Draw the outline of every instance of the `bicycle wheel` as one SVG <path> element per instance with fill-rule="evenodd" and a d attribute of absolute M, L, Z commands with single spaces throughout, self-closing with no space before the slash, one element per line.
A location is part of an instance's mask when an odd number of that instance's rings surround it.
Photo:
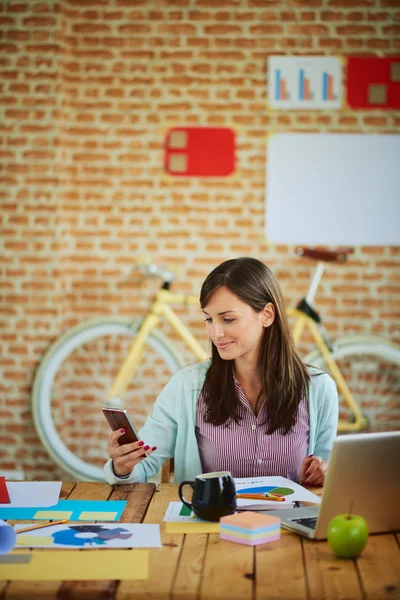
<path fill-rule="evenodd" d="M 40 364 L 33 383 L 32 406 L 34 423 L 42 443 L 56 463 L 79 480 L 104 481 L 103 466 L 107 456 L 107 442 L 110 429 L 100 409 L 105 405 L 106 393 L 110 388 L 137 332 L 139 322 L 123 317 L 98 318 L 70 329 L 51 345 Z M 135 378 L 129 385 L 122 402 L 117 400 L 119 406 L 124 405 L 138 429 L 142 426 L 155 401 L 157 395 L 173 373 L 184 364 L 182 357 L 161 333 L 153 331 L 149 337 Z"/>
<path fill-rule="evenodd" d="M 379 431 L 400 429 L 400 347 L 381 338 L 369 336 L 354 336 L 339 339 L 335 342 L 333 351 L 331 355 L 339 368 L 354 398 L 367 422 L 365 427 L 372 431 Z M 351 410 L 339 391 L 339 431 L 350 430 L 353 417 Z M 322 356 L 317 349 L 306 356 L 305 362 L 330 372 Z"/>

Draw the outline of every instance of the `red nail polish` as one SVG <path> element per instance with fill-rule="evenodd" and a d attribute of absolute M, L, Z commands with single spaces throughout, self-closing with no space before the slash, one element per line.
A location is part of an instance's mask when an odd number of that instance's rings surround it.
<path fill-rule="evenodd" d="M 310 473 L 308 470 L 306 473 L 306 477 L 307 477 L 311 474 Z"/>
<path fill-rule="evenodd" d="M 154 451 L 158 448 L 155 446 L 153 448 L 152 446 L 152 451 Z"/>
<path fill-rule="evenodd" d="M 144 444 L 144 442 L 143 441 L 139 441 L 138 444 L 139 446 L 143 446 Z"/>
<path fill-rule="evenodd" d="M 147 445 L 143 448 L 145 451 L 149 450 L 150 447 L 151 446 Z"/>
<path fill-rule="evenodd" d="M 125 433 L 126 431 L 126 429 L 122 429 L 124 428 L 120 429 L 121 434 L 122 433 Z"/>

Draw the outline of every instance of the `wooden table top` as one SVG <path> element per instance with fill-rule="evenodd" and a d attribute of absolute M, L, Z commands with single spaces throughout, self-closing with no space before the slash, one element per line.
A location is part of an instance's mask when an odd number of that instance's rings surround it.
<path fill-rule="evenodd" d="M 371 535 L 366 548 L 358 560 L 345 560 L 335 557 L 326 542 L 315 542 L 283 530 L 279 541 L 253 548 L 219 539 L 219 534 L 167 534 L 162 520 L 169 502 L 178 500 L 177 485 L 169 484 L 138 484 L 112 487 L 105 483 L 63 483 L 61 498 L 80 500 L 128 500 L 121 522 L 160 523 L 161 529 L 162 549 L 149 549 L 150 575 L 147 581 L 92 581 L 0 582 L 0 600 L 24 599 L 93 600 L 97 599 L 136 600 L 148 599 L 239 600 L 294 599 L 305 600 L 371 600 L 400 598 L 400 534 Z"/>

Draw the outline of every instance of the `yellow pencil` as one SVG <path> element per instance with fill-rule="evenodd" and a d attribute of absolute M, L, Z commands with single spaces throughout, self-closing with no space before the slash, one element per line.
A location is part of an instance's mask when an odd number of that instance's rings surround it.
<path fill-rule="evenodd" d="M 280 501 L 286 501 L 284 500 L 286 499 L 281 496 L 277 496 L 273 494 L 269 493 L 264 493 L 263 496 L 269 498 L 273 500 Z"/>
<path fill-rule="evenodd" d="M 63 524 L 68 522 L 68 518 L 63 520 L 50 522 L 42 524 L 34 525 L 23 529 L 17 530 L 16 531 L 17 534 L 46 527 L 50 526 L 55 525 Z"/>

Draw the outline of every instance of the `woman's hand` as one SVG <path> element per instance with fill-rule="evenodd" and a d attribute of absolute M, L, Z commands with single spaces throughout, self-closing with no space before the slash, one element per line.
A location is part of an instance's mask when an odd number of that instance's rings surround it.
<path fill-rule="evenodd" d="M 108 440 L 108 448 L 109 456 L 113 462 L 113 469 L 116 476 L 119 477 L 130 474 L 136 465 L 156 450 L 156 446 L 151 448 L 142 441 L 121 445 L 119 445 L 118 440 L 126 431 L 125 429 L 119 429 L 111 433 Z"/>
<path fill-rule="evenodd" d="M 328 461 L 324 461 L 321 457 L 311 455 L 305 458 L 304 457 L 299 473 L 299 483 L 302 485 L 311 485 L 315 486 L 322 485 L 324 482 L 327 469 L 328 465 Z"/>

